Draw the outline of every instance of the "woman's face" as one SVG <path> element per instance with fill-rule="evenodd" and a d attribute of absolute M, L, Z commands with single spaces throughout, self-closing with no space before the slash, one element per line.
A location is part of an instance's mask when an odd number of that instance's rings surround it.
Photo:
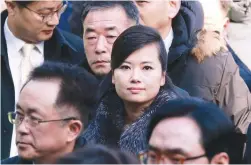
<path fill-rule="evenodd" d="M 113 74 L 112 81 L 115 86 L 116 91 L 120 98 L 126 102 L 139 103 L 146 103 L 150 102 L 155 98 L 159 91 L 160 87 L 165 84 L 165 72 L 162 71 L 161 64 L 159 58 L 159 53 L 156 44 L 149 44 L 138 50 L 132 53 L 119 67 L 114 70 Z"/>

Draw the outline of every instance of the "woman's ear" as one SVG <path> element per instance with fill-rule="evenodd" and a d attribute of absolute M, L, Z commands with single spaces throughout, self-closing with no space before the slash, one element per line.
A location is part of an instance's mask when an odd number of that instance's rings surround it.
<path fill-rule="evenodd" d="M 76 140 L 79 135 L 80 135 L 81 131 L 84 127 L 81 121 L 79 120 L 71 120 L 68 124 L 68 137 L 67 141 L 70 142 Z"/>
<path fill-rule="evenodd" d="M 162 86 L 164 86 L 166 81 L 166 71 L 162 72 L 161 80 L 159 81 L 161 81 L 160 84 Z"/>
<path fill-rule="evenodd" d="M 214 156 L 213 157 L 211 160 L 210 164 L 229 164 L 230 159 L 227 153 L 224 152 L 220 152 L 222 153 L 219 153 Z"/>

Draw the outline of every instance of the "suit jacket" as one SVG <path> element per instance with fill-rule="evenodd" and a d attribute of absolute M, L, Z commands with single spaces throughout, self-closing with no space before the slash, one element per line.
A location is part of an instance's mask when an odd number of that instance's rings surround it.
<path fill-rule="evenodd" d="M 4 24 L 6 19 L 8 15 L 7 11 L 3 11 L 1 14 L 1 20 L 2 18 L 1 25 L 2 29 L 1 40 L 1 95 L 1 136 L 1 159 L 7 158 L 9 156 L 12 134 L 13 125 L 9 123 L 7 116 L 7 112 L 15 110 L 15 95 L 13 81 L 8 60 L 8 55 L 5 36 L 4 33 Z M 73 64 L 77 64 L 81 63 L 81 61 L 85 59 L 85 57 L 82 39 L 72 34 L 63 31 L 57 28 L 55 28 L 52 38 L 45 42 L 44 47 L 44 59 L 47 60 L 54 61 L 65 62 Z"/>

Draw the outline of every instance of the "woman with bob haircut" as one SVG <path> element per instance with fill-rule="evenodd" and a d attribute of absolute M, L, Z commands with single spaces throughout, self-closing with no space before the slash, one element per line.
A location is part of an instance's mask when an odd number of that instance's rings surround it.
<path fill-rule="evenodd" d="M 127 151 L 137 154 L 146 149 L 148 143 L 146 137 L 147 126 L 152 115 L 157 111 L 158 107 L 172 99 L 189 96 L 186 92 L 174 86 L 166 74 L 167 66 L 167 53 L 161 37 L 157 31 L 149 27 L 138 25 L 125 30 L 116 40 L 113 46 L 111 58 L 111 68 L 112 68 L 110 80 L 113 84 L 102 98 L 96 112 L 96 116 L 84 133 L 83 136 L 87 142 L 101 143 L 107 145 L 112 145 L 121 149 Z"/>

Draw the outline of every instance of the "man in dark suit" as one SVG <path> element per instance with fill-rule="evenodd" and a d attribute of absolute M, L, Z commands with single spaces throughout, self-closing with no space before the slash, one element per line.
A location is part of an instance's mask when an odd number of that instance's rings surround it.
<path fill-rule="evenodd" d="M 18 152 L 18 156 L 6 159 L 1 162 L 3 164 L 50 164 L 55 163 L 58 158 L 84 145 L 86 141 L 78 138 L 84 128 L 85 123 L 87 122 L 89 109 L 96 101 L 96 96 L 95 92 L 97 88 L 98 83 L 95 77 L 85 70 L 76 66 L 64 63 L 46 62 L 44 64 L 34 69 L 30 75 L 30 77 L 21 90 L 16 106 L 16 112 L 8 112 L 8 118 L 11 124 L 15 125 L 15 131 L 16 133 L 15 142 Z M 87 91 L 90 94 L 86 95 Z"/>
<path fill-rule="evenodd" d="M 2 135 L 1 146 L 1 158 L 7 158 L 10 152 L 13 127 L 8 121 L 7 116 L 7 111 L 15 111 L 15 104 L 19 94 L 20 88 L 27 78 L 27 76 L 32 69 L 47 60 L 65 62 L 75 64 L 80 63 L 85 58 L 82 39 L 56 28 L 58 24 L 60 16 L 67 6 L 67 2 L 59 1 L 6 1 L 7 11 L 3 11 L 1 14 L 1 25 L 2 29 L 1 36 L 1 87 L 2 90 L 1 95 L 1 123 L 2 127 L 1 131 Z M 16 153 L 14 149 L 13 155 Z"/>

